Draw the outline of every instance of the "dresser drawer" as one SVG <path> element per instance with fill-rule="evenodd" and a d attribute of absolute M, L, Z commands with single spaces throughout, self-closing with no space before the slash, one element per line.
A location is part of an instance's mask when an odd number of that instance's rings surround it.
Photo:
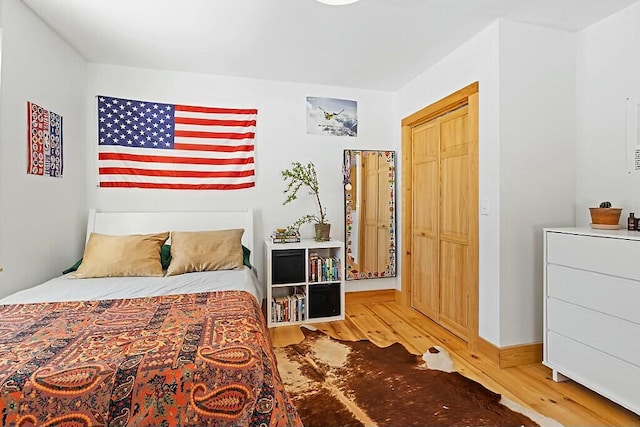
<path fill-rule="evenodd" d="M 620 359 L 626 360 L 640 369 L 640 325 L 562 301 L 550 298 L 547 302 L 547 330 L 568 337 L 573 340 Z"/>
<path fill-rule="evenodd" d="M 553 264 L 548 264 L 547 269 L 547 285 L 546 296 L 562 300 L 640 324 L 640 282 L 632 280 Z"/>
<path fill-rule="evenodd" d="M 640 414 L 640 368 L 604 353 L 557 334 L 549 331 L 545 345 L 549 346 L 546 352 L 547 357 L 545 364 L 561 373 L 635 412 Z"/>
<path fill-rule="evenodd" d="M 633 279 L 640 280 L 640 241 L 603 237 L 598 237 L 552 232 L 547 232 L 547 262 L 549 263 Z"/>

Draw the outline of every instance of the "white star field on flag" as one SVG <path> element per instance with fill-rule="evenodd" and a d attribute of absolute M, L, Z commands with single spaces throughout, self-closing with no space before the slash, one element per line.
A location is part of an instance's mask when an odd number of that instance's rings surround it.
<path fill-rule="evenodd" d="M 106 97 L 99 97 L 99 144 L 104 145 L 138 146 L 148 148 L 173 148 L 174 138 L 174 121 L 175 109 L 173 105 L 168 104 L 154 103 Z"/>

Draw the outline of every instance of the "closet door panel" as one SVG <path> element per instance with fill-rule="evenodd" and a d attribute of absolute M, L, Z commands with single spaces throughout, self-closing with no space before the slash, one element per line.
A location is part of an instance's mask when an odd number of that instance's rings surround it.
<path fill-rule="evenodd" d="M 436 240 L 432 238 L 421 236 L 414 236 L 412 244 L 412 251 L 415 261 L 412 265 L 412 275 L 413 283 L 417 285 L 413 287 L 412 296 L 412 306 L 425 315 L 437 322 L 439 309 L 439 280 L 438 245 Z"/>
<path fill-rule="evenodd" d="M 471 173 L 469 159 L 469 150 L 468 109 L 464 107 L 440 118 L 440 192 L 439 239 L 440 255 L 439 259 L 440 281 L 439 323 L 463 339 L 467 341 L 469 325 L 469 302 L 470 282 L 468 278 L 469 268 L 470 185 Z"/>
<path fill-rule="evenodd" d="M 412 261 L 411 266 L 412 288 L 412 306 L 437 322 L 439 299 L 438 227 L 439 203 L 439 127 L 436 121 L 432 121 L 415 128 L 413 132 L 412 157 L 412 186 L 413 190 L 412 235 Z"/>
<path fill-rule="evenodd" d="M 439 323 L 463 339 L 467 340 L 468 320 L 468 295 L 466 275 L 467 265 L 468 264 L 467 245 L 441 240 L 440 247 L 440 292 Z"/>
<path fill-rule="evenodd" d="M 469 232 L 469 212 L 468 208 L 469 196 L 469 189 L 468 182 L 469 178 L 468 155 L 462 155 L 441 160 L 441 201 L 440 230 L 441 238 L 446 237 L 452 239 L 456 239 L 466 244 Z"/>

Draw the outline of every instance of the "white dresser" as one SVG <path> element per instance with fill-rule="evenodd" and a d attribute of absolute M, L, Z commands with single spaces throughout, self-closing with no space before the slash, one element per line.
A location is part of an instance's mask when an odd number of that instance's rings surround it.
<path fill-rule="evenodd" d="M 640 232 L 623 230 L 596 230 L 589 228 L 545 228 L 544 233 L 544 344 L 543 363 L 553 370 L 553 380 L 560 381 L 567 377 L 593 390 L 635 412 L 640 414 Z"/>

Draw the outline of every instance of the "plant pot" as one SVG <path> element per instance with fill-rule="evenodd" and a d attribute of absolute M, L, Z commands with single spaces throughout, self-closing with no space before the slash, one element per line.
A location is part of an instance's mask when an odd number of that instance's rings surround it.
<path fill-rule="evenodd" d="M 315 224 L 315 240 L 318 241 L 329 241 L 330 239 L 330 224 Z"/>
<path fill-rule="evenodd" d="M 592 221 L 591 228 L 598 228 L 615 229 L 619 228 L 619 222 L 622 210 L 622 208 L 601 208 L 589 208 L 591 216 Z"/>

